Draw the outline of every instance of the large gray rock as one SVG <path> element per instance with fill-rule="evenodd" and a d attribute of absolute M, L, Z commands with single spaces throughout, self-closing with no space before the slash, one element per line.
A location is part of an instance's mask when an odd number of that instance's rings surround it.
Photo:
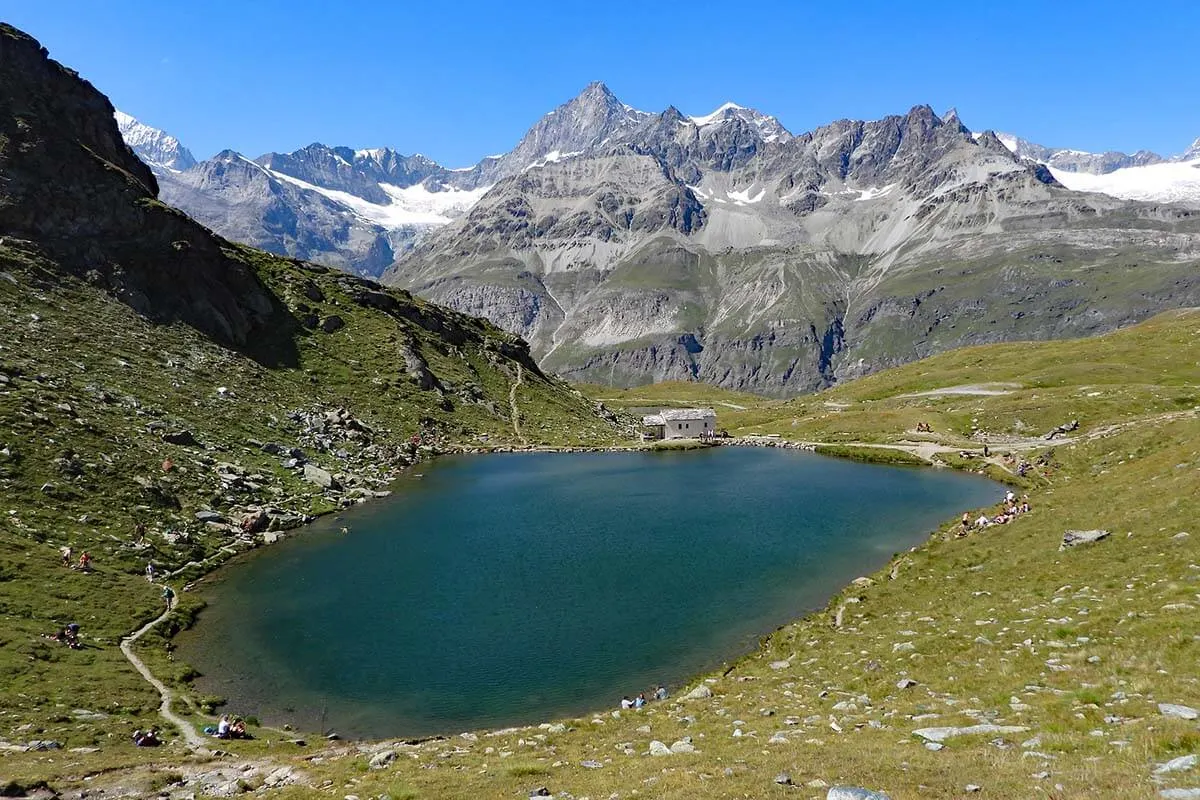
<path fill-rule="evenodd" d="M 1061 550 L 1083 544 L 1094 543 L 1109 536 L 1110 532 L 1106 530 L 1098 530 L 1075 531 L 1071 530 L 1064 532 L 1062 543 L 1059 549 Z"/>
<path fill-rule="evenodd" d="M 837 786 L 829 788 L 825 800 L 890 800 L 889 796 L 885 793 L 857 787 Z"/>
<path fill-rule="evenodd" d="M 303 465 L 305 480 L 322 488 L 329 489 L 341 489 L 340 485 L 330 472 L 309 462 Z"/>
<path fill-rule="evenodd" d="M 1191 770 L 1195 768 L 1199 758 L 1194 754 L 1181 756 L 1161 764 L 1154 769 L 1154 774 L 1164 774 L 1174 772 Z"/>
<path fill-rule="evenodd" d="M 1168 703 L 1159 703 L 1157 707 L 1161 715 L 1188 720 L 1196 720 L 1200 715 L 1197 709 L 1183 705 Z"/>
<path fill-rule="evenodd" d="M 956 727 L 951 726 L 926 728 L 914 730 L 913 735 L 932 742 L 941 743 L 948 739 L 960 736 L 979 735 L 1000 735 L 1021 733 L 1028 731 L 1029 727 L 1019 726 L 989 724 L 985 723 L 970 726 Z"/>

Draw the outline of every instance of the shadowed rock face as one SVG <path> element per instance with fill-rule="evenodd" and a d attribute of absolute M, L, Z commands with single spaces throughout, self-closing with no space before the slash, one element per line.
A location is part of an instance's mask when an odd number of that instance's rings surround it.
<path fill-rule="evenodd" d="M 52 60 L 35 40 L 7 25 L 0 27 L 0 229 L 8 236 L 35 244 L 62 267 L 101 286 L 145 316 L 162 321 L 180 320 L 232 346 L 243 346 L 277 314 L 277 303 L 247 267 L 222 253 L 223 242 L 184 215 L 157 202 L 158 183 L 148 167 L 134 155 L 121 138 L 110 102 L 77 74 Z"/>

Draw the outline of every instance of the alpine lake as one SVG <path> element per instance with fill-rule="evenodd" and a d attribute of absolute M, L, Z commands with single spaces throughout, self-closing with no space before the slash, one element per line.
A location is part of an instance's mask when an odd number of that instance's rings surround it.
<path fill-rule="evenodd" d="M 762 635 L 825 604 L 848 581 L 884 566 L 893 555 L 923 541 L 942 521 L 1001 499 L 1003 488 L 987 479 L 954 471 L 874 465 L 784 449 L 720 447 L 689 452 L 524 453 L 442 458 L 419 467 L 393 485 L 393 496 L 323 518 L 281 542 L 240 559 L 208 579 L 201 590 L 208 604 L 195 628 L 181 636 L 178 656 L 200 669 L 199 690 L 228 698 L 226 711 L 304 730 L 353 737 L 413 737 L 552 720 L 617 707 L 621 698 L 665 684 L 670 688 L 752 650 Z"/>

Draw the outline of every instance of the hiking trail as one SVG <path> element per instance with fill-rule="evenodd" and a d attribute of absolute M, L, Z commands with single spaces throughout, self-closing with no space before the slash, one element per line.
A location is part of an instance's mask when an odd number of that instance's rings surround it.
<path fill-rule="evenodd" d="M 191 724 L 171 710 L 171 704 L 175 694 L 153 675 L 149 669 L 133 651 L 132 645 L 145 634 L 163 621 L 177 605 L 179 599 L 173 595 L 163 613 L 120 641 L 121 651 L 138 672 L 159 692 L 161 698 L 159 713 L 165 720 L 179 730 L 189 748 L 203 754 L 211 754 L 203 737 L 199 735 Z"/>
<path fill-rule="evenodd" d="M 517 376 L 515 381 L 510 388 L 509 399 L 513 429 L 517 439 L 521 442 L 522 446 L 528 446 L 528 441 L 521 431 L 519 423 L 519 411 L 516 398 L 517 391 L 523 381 L 523 369 L 522 365 L 518 363 L 517 368 Z"/>

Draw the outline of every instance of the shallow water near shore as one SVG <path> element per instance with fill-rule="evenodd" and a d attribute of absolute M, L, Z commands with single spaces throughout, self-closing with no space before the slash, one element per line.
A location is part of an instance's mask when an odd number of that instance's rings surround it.
<path fill-rule="evenodd" d="M 849 580 L 885 565 L 892 555 L 922 541 L 940 522 L 999 499 L 1004 489 L 989 480 L 957 472 L 872 465 L 775 448 L 718 448 L 680 453 L 511 454 L 439 459 L 398 482 L 393 496 L 317 522 L 308 529 L 222 570 L 204 591 L 209 604 L 195 629 L 181 636 L 179 656 L 202 670 L 201 691 L 229 697 L 228 711 L 307 730 L 365 737 L 419 736 L 541 721 L 615 707 L 622 696 L 681 681 L 752 649 L 760 636 L 820 605 Z"/>

